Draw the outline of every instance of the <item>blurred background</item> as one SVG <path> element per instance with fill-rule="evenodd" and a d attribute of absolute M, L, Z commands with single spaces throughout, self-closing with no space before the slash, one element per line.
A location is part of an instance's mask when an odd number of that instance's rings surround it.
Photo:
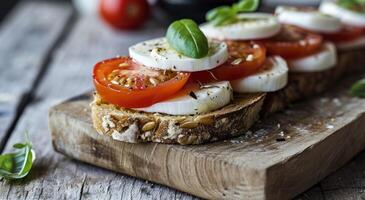
<path fill-rule="evenodd" d="M 207 10 L 220 5 L 231 4 L 237 0 L 143 0 L 144 1 L 148 1 L 152 15 L 157 19 L 167 23 L 174 19 L 179 18 L 192 18 L 201 23 L 204 19 L 204 14 Z M 97 14 L 97 5 L 99 4 L 99 0 L 46 0 L 49 1 L 62 1 L 71 2 L 77 10 L 79 14 L 84 15 L 93 15 Z M 279 4 L 298 5 L 315 5 L 319 4 L 320 0 L 262 0 L 261 3 L 260 10 L 270 11 L 274 7 Z M 33 1 L 31 0 L 0 0 L 0 21 L 3 20 L 7 13 L 9 13 L 14 6 L 21 1 Z M 136 0 L 141 2 L 142 0 Z"/>

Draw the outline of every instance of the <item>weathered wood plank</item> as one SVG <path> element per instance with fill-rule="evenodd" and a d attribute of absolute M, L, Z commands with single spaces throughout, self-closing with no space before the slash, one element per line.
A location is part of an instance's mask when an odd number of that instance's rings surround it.
<path fill-rule="evenodd" d="M 43 64 L 49 55 L 48 52 L 52 49 L 54 44 L 62 32 L 64 26 L 71 15 L 71 8 L 65 5 L 34 2 L 28 2 L 19 4 L 3 24 L 0 29 L 0 58 L 1 62 L 0 69 L 0 125 L 0 150 L 8 131 L 17 114 L 17 111 L 22 109 L 23 103 L 27 100 L 29 92 L 30 93 L 39 74 L 43 70 Z"/>
<path fill-rule="evenodd" d="M 18 183 L 0 182 L 0 194 L 7 194 L 7 199 L 21 198 L 36 199 L 79 199 L 83 198 L 90 199 L 196 199 L 188 195 L 156 184 L 146 183 L 145 181 L 118 174 L 72 160 L 54 152 L 47 126 L 48 108 L 63 99 L 70 97 L 92 87 L 91 78 L 91 70 L 94 63 L 101 59 L 127 53 L 126 47 L 135 42 L 148 38 L 152 38 L 163 34 L 163 29 L 148 27 L 150 35 L 145 35 L 142 30 L 128 33 L 119 33 L 111 30 L 95 19 L 84 19 L 78 20 L 75 28 L 56 54 L 54 60 L 46 74 L 43 82 L 41 83 L 36 97 L 38 101 L 27 108 L 25 113 L 20 120 L 16 129 L 6 146 L 6 150 L 10 150 L 13 143 L 22 140 L 24 131 L 29 130 L 37 155 L 37 160 L 30 176 Z"/>

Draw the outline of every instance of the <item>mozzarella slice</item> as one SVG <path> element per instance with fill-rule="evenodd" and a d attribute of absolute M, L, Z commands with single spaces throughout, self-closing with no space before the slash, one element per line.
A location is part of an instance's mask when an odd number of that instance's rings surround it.
<path fill-rule="evenodd" d="M 263 92 L 271 92 L 279 90 L 283 88 L 287 84 L 288 78 L 288 67 L 286 61 L 282 58 L 278 56 L 268 57 L 262 71 L 258 73 L 244 78 L 231 81 L 231 84 L 234 92 L 242 93 Z"/>
<path fill-rule="evenodd" d="M 337 48 L 340 50 L 350 50 L 354 49 L 365 48 L 365 36 L 363 36 L 359 38 L 351 41 L 346 42 L 342 42 L 336 43 Z"/>
<path fill-rule="evenodd" d="M 281 26 L 277 18 L 271 14 L 259 13 L 248 13 L 244 14 L 239 14 L 238 17 L 240 19 L 239 22 L 232 24 L 221 26 L 216 27 L 209 23 L 206 23 L 200 26 L 201 29 L 207 37 L 222 40 L 228 39 L 233 40 L 247 40 L 267 38 L 276 35 L 280 30 Z"/>
<path fill-rule="evenodd" d="M 148 112 L 152 112 L 163 113 L 173 115 L 191 115 L 204 113 L 212 111 L 220 108 L 230 103 L 233 97 L 232 89 L 230 84 L 227 80 L 222 82 L 214 83 L 204 86 L 198 90 L 192 91 L 195 96 L 191 95 L 186 95 L 178 97 L 154 104 L 148 107 L 135 109 L 141 111 Z"/>
<path fill-rule="evenodd" d="M 343 23 L 348 24 L 355 26 L 365 26 L 365 14 L 363 14 L 343 8 L 335 3 L 336 2 L 329 1 L 325 1 L 320 5 L 319 9 L 321 12 L 340 18 Z"/>
<path fill-rule="evenodd" d="M 226 61 L 228 57 L 228 53 L 227 46 L 224 42 L 213 41 L 209 41 L 209 51 L 208 56 L 198 59 L 187 57 L 170 48 L 166 39 L 167 38 L 158 38 L 139 43 L 129 48 L 129 53 L 132 58 L 139 63 L 151 68 L 166 70 L 181 71 L 192 72 L 196 71 L 200 71 L 212 69 L 222 64 Z"/>
<path fill-rule="evenodd" d="M 341 23 L 339 19 L 329 15 L 324 14 L 315 10 L 310 10 L 312 9 L 305 10 L 293 7 L 283 6 L 278 6 L 275 12 L 277 14 L 278 18 L 281 23 L 294 25 L 310 30 L 318 32 L 328 33 L 332 33 L 337 32 L 341 29 Z"/>
<path fill-rule="evenodd" d="M 328 42 L 323 45 L 322 50 L 314 54 L 310 55 L 306 57 L 288 61 L 289 68 L 291 72 L 313 72 L 326 70 L 333 67 L 337 64 L 337 54 L 335 45 L 332 43 Z"/>

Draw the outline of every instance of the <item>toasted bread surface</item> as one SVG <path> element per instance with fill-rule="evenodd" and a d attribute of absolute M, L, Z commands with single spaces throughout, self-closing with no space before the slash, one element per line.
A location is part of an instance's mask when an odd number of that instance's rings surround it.
<path fill-rule="evenodd" d="M 122 108 L 103 102 L 99 95 L 95 93 L 93 102 L 91 103 L 93 124 L 98 133 L 111 136 L 116 140 L 133 143 L 153 141 L 153 142 L 173 144 L 176 143 L 185 145 L 190 144 L 199 144 L 207 142 L 220 140 L 244 134 L 253 124 L 259 118 L 259 114 L 265 97 L 264 93 L 236 95 L 232 103 L 218 110 L 204 114 L 183 116 L 175 116 L 157 113 L 149 113 L 136 111 Z"/>

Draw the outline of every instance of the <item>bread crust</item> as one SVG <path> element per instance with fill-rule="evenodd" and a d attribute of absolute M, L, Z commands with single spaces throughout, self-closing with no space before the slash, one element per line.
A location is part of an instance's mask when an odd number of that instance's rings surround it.
<path fill-rule="evenodd" d="M 153 142 L 171 144 L 180 144 L 184 145 L 193 144 L 198 144 L 221 140 L 245 134 L 250 127 L 258 120 L 260 116 L 268 116 L 273 113 L 282 110 L 291 103 L 316 95 L 324 91 L 338 80 L 344 73 L 352 73 L 361 70 L 365 65 L 365 60 L 363 56 L 365 54 L 365 50 L 340 52 L 338 56 L 338 63 L 336 67 L 321 72 L 305 73 L 290 73 L 288 85 L 283 89 L 279 91 L 271 93 L 243 94 L 235 94 L 234 99 L 232 103 L 218 110 L 205 114 L 186 116 L 175 116 L 163 114 L 140 112 L 122 108 L 103 102 L 98 94 L 94 93 L 94 100 L 91 104 L 92 118 L 94 126 L 98 133 L 113 137 L 113 139 L 131 143 L 148 142 Z"/>
<path fill-rule="evenodd" d="M 94 93 L 94 100 L 91 104 L 92 118 L 94 126 L 98 133 L 111 136 L 116 140 L 133 143 L 144 142 L 154 142 L 172 144 L 180 144 L 184 145 L 191 144 L 198 144 L 225 139 L 244 134 L 259 118 L 259 113 L 262 107 L 265 95 L 264 93 L 254 94 L 236 95 L 232 103 L 218 110 L 206 114 L 183 116 L 177 116 L 155 113 L 146 113 L 122 108 L 103 102 L 98 94 Z"/>

